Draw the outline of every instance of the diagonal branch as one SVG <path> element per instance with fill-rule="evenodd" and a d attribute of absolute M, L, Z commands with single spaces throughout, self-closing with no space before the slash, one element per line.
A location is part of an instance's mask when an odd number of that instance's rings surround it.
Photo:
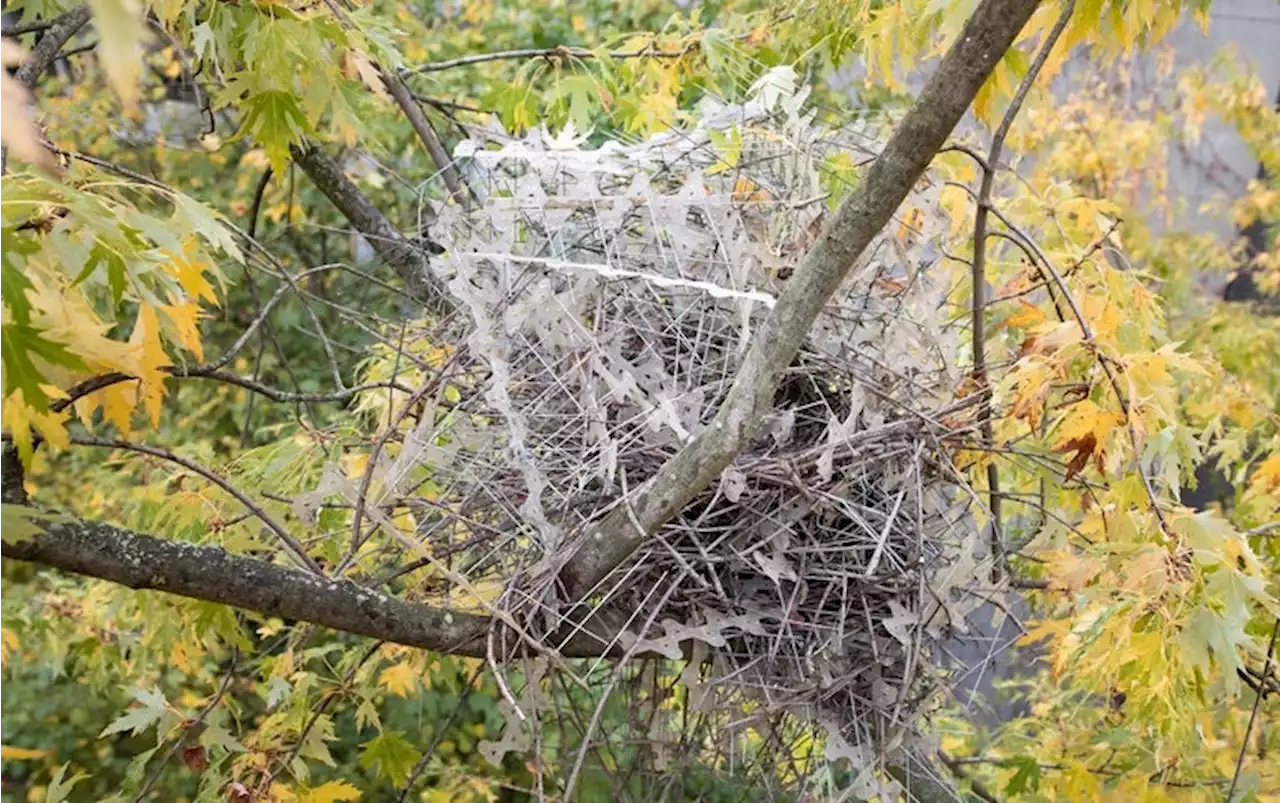
<path fill-rule="evenodd" d="M 56 59 L 61 48 L 82 28 L 89 22 L 91 14 L 88 6 L 84 5 L 71 10 L 51 21 L 38 43 L 33 47 L 27 60 L 14 75 L 15 79 L 29 91 L 34 91 L 42 75 Z"/>
<path fill-rule="evenodd" d="M 390 596 L 346 580 L 320 576 L 228 552 L 218 548 L 166 540 L 101 523 L 63 517 L 44 518 L 35 513 L 30 520 L 42 532 L 17 542 L 3 541 L 0 553 L 6 558 L 27 561 L 120 584 L 135 589 L 155 589 L 198 600 L 224 604 L 268 616 L 304 621 L 346 632 L 412 647 L 465 656 L 484 657 L 491 619 L 487 616 L 455 611 Z M 567 657 L 597 657 L 617 639 L 575 627 L 560 652 Z"/>
<path fill-rule="evenodd" d="M 382 260 L 388 264 L 405 283 L 411 294 L 434 306 L 445 308 L 449 306 L 448 297 L 431 275 L 427 265 L 427 253 L 402 233 L 345 174 L 339 164 L 313 142 L 290 148 L 295 162 L 330 201 L 367 240 Z"/>
<path fill-rule="evenodd" d="M 1037 6 L 1036 0 L 982 0 L 961 33 L 860 184 L 841 205 L 801 263 L 763 326 L 757 331 L 731 389 L 714 419 L 649 481 L 645 489 L 630 505 L 621 505 L 586 534 L 583 544 L 564 566 L 561 576 L 572 599 L 580 599 L 700 492 L 711 484 L 749 442 L 772 403 L 779 379 L 803 343 L 815 319 L 862 254 L 903 201 Z"/>

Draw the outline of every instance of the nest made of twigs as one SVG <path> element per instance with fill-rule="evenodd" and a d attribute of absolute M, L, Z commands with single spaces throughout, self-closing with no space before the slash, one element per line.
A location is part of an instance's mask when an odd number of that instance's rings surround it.
<path fill-rule="evenodd" d="M 473 584 L 489 579 L 505 590 L 493 603 L 537 634 L 543 613 L 563 604 L 552 587 L 529 587 L 530 568 L 559 558 L 581 532 L 629 496 L 711 418 L 732 382 L 746 345 L 822 224 L 834 186 L 826 173 L 833 157 L 862 162 L 875 153 L 875 138 L 866 129 L 825 130 L 803 111 L 804 95 L 781 93 L 737 107 L 709 107 L 696 127 L 633 144 L 588 148 L 574 135 L 478 136 L 458 152 L 469 182 L 482 200 L 475 208 L 446 207 L 436 218 L 432 235 L 449 250 L 435 268 L 460 304 L 465 356 L 449 368 L 461 394 L 445 413 L 425 416 L 420 455 L 443 492 L 433 504 L 451 512 L 422 534 L 442 550 L 457 548 L 456 521 L 468 523 L 466 573 Z M 876 242 L 826 309 L 784 378 L 758 438 L 726 471 L 599 588 L 600 602 L 631 614 L 619 642 L 628 655 L 657 654 L 687 661 L 679 678 L 693 711 L 725 710 L 729 722 L 796 714 L 826 731 L 827 757 L 870 762 L 875 744 L 908 728 L 942 677 L 932 649 L 978 604 L 965 591 L 985 574 L 979 540 L 964 514 L 970 498 L 948 457 L 944 419 L 966 408 L 954 395 L 959 334 L 946 323 L 945 288 L 930 278 L 941 219 L 928 186 L 920 186 L 903 207 L 909 214 Z M 486 748 L 492 757 L 533 744 L 524 708 L 554 716 L 539 700 L 539 679 L 551 668 L 524 665 L 521 698 L 508 701 L 508 734 Z M 645 728 L 669 757 L 674 741 L 660 717 Z"/>

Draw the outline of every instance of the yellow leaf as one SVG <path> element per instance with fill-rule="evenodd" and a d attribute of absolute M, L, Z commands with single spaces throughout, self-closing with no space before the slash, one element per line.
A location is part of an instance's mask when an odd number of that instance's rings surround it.
<path fill-rule="evenodd" d="M 388 102 L 392 100 L 377 69 L 366 55 L 358 51 L 348 50 L 347 55 L 348 77 L 354 78 L 352 72 L 359 76 L 361 81 L 380 98 Z"/>
<path fill-rule="evenodd" d="M 199 330 L 198 321 L 201 316 L 199 306 L 193 302 L 183 302 L 173 305 L 160 307 L 172 324 L 178 339 L 199 361 L 203 362 L 204 356 Z"/>
<path fill-rule="evenodd" d="M 133 112 L 137 107 L 142 66 L 141 44 L 146 33 L 141 4 L 136 0 L 90 0 L 89 4 L 93 11 L 94 25 L 99 34 L 100 42 L 98 52 L 109 81 L 127 112 Z"/>
<path fill-rule="evenodd" d="M 407 662 L 403 662 L 391 666 L 381 672 L 378 679 L 378 685 L 399 697 L 406 698 L 416 691 L 418 683 L 418 672 Z"/>
<path fill-rule="evenodd" d="M 1048 565 L 1053 587 L 1070 592 L 1077 592 L 1085 588 L 1091 580 L 1103 570 L 1103 564 L 1096 560 L 1061 550 L 1054 550 L 1046 553 L 1043 557 Z"/>
<path fill-rule="evenodd" d="M 7 667 L 10 657 L 18 651 L 20 647 L 20 643 L 15 633 L 11 630 L 7 628 L 0 628 L 0 666 Z"/>
<path fill-rule="evenodd" d="M 1123 416 L 1116 412 L 1103 410 L 1090 400 L 1086 399 L 1073 406 L 1059 428 L 1056 446 L 1060 448 L 1070 442 L 1091 434 L 1101 450 L 1105 446 L 1107 438 L 1115 427 L 1123 423 Z"/>
<path fill-rule="evenodd" d="M 356 801 L 360 799 L 361 793 L 356 787 L 341 781 L 330 781 L 320 786 L 297 795 L 297 803 L 340 803 L 346 801 Z"/>
<path fill-rule="evenodd" d="M 43 759 L 53 754 L 53 751 L 45 749 L 35 749 L 16 747 L 5 745 L 0 745 L 0 759 L 9 760 L 32 760 Z"/>
<path fill-rule="evenodd" d="M 1255 493 L 1268 493 L 1280 491 L 1280 452 L 1275 452 L 1262 462 L 1255 471 L 1250 481 L 1250 492 Z"/>
<path fill-rule="evenodd" d="M 66 448 L 69 444 L 69 437 L 65 427 L 69 413 L 65 410 L 58 412 L 38 412 L 25 403 L 22 389 L 17 389 L 5 399 L 0 419 L 9 431 L 23 463 L 29 463 L 32 453 L 32 443 L 31 430 L 36 431 L 55 448 Z"/>
<path fill-rule="evenodd" d="M 114 385 L 105 389 L 98 394 L 94 394 L 95 398 L 99 397 L 105 418 L 116 427 L 121 434 L 126 435 L 131 434 L 131 420 L 133 412 L 137 404 L 137 382 L 126 382 Z"/>
<path fill-rule="evenodd" d="M 167 376 L 161 369 L 172 364 L 165 352 L 160 339 L 160 329 L 156 311 L 152 306 L 144 304 L 140 309 L 137 321 L 129 343 L 136 349 L 138 369 L 136 373 L 138 377 L 144 406 L 154 426 L 158 426 L 162 400 L 165 392 L 164 382 Z"/>
<path fill-rule="evenodd" d="M 1043 323 L 1047 320 L 1044 312 L 1035 305 L 1023 299 L 1019 299 L 1020 310 L 1004 320 L 1004 326 L 1011 327 L 1025 328 Z"/>
<path fill-rule="evenodd" d="M 192 257 L 190 252 L 195 250 L 196 244 L 192 240 L 187 247 L 188 253 L 180 257 L 175 256 L 171 263 L 172 272 L 176 275 L 184 291 L 194 300 L 205 300 L 212 304 L 217 304 L 216 290 L 204 275 L 208 264 L 201 259 Z"/>

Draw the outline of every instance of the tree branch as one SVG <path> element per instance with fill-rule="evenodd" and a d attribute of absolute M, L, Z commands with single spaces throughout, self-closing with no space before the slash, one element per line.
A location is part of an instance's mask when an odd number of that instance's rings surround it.
<path fill-rule="evenodd" d="M 389 92 L 405 114 L 438 170 L 455 202 L 465 207 L 469 205 L 470 193 L 463 183 L 449 155 L 434 128 L 402 78 L 394 71 L 385 69 L 380 72 Z"/>
<path fill-rule="evenodd" d="M 226 552 L 222 549 L 156 538 L 103 523 L 66 518 L 45 519 L 36 514 L 31 521 L 43 532 L 17 542 L 3 541 L 0 552 L 4 557 L 35 563 L 124 585 L 134 589 L 153 589 L 205 601 L 229 605 L 268 616 L 304 621 L 341 631 L 408 646 L 463 656 L 484 657 L 491 620 L 488 616 L 460 612 L 396 598 L 343 579 L 332 579 Z M 559 653 L 567 657 L 599 657 L 615 637 L 566 627 L 566 640 Z"/>
<path fill-rule="evenodd" d="M 983 0 L 863 180 L 841 205 L 788 282 L 773 311 L 755 335 L 731 389 L 713 421 L 662 467 L 632 504 L 619 506 L 586 534 L 585 541 L 563 568 L 561 576 L 572 599 L 581 599 L 722 472 L 751 439 L 772 402 L 780 376 L 800 349 L 816 317 L 867 247 L 891 217 L 967 109 L 971 101 L 1037 6 L 1036 0 Z"/>
<path fill-rule="evenodd" d="M 14 73 L 14 78 L 26 91 L 28 97 L 22 99 L 23 103 L 30 102 L 40 78 L 57 58 L 61 49 L 90 19 L 90 11 L 87 4 L 65 13 L 49 22 L 39 40 L 28 55 L 25 61 Z M 7 172 L 9 146 L 0 147 L 0 172 Z M 32 159 L 55 173 L 59 167 L 54 159 Z M 28 153 L 27 158 L 34 157 L 36 153 Z"/>
<path fill-rule="evenodd" d="M 339 164 L 313 143 L 291 147 L 292 158 L 330 201 L 367 240 L 375 251 L 400 277 L 414 296 L 433 306 L 446 309 L 451 306 L 448 297 L 428 271 L 426 252 L 398 230 L 358 187 L 344 173 Z"/>
<path fill-rule="evenodd" d="M 601 54 L 587 48 L 562 46 L 547 48 L 530 48 L 474 54 L 453 59 L 428 63 L 400 70 L 403 75 L 410 75 L 443 71 L 460 67 L 505 60 L 520 60 L 540 58 L 548 58 L 589 60 L 599 58 Z M 652 46 L 628 51 L 611 51 L 606 53 L 607 58 L 618 60 L 634 58 L 680 58 L 699 48 L 701 43 L 694 42 L 675 50 L 660 50 Z"/>
<path fill-rule="evenodd" d="M 15 73 L 15 79 L 29 91 L 34 91 L 42 75 L 56 59 L 61 48 L 90 20 L 91 14 L 89 7 L 85 5 L 72 10 L 53 20 L 37 43 L 32 49 L 26 61 Z"/>

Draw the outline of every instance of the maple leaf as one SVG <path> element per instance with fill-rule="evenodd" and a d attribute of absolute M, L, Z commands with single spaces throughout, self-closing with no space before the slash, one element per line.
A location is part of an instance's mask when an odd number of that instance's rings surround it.
<path fill-rule="evenodd" d="M 1259 494 L 1280 491 L 1280 451 L 1272 454 L 1258 466 L 1250 480 L 1250 491 Z"/>
<path fill-rule="evenodd" d="M 83 363 L 77 356 L 69 352 L 64 344 L 48 341 L 34 327 L 13 323 L 0 326 L 0 359 L 3 365 L 5 389 L 23 393 L 25 399 L 38 410 L 47 410 L 50 402 L 44 375 L 34 360 L 71 369 L 83 369 Z"/>
<path fill-rule="evenodd" d="M 20 460 L 29 465 L 33 449 L 32 429 L 37 432 L 55 448 L 66 448 L 70 442 L 64 425 L 69 415 L 67 411 L 53 412 L 46 410 L 37 410 L 25 403 L 23 392 L 20 388 L 6 398 L 3 407 L 2 419 L 5 426 L 9 431 L 19 454 Z"/>
<path fill-rule="evenodd" d="M 11 230 L 6 229 L 3 233 L 3 244 L 0 249 L 3 260 L 0 264 L 0 292 L 4 305 L 8 307 L 10 320 L 19 324 L 26 325 L 30 323 L 31 308 L 26 291 L 34 287 L 11 257 L 19 251 L 30 255 L 37 246 L 28 238 L 20 238 L 13 236 Z"/>
<path fill-rule="evenodd" d="M 164 382 L 167 376 L 161 369 L 172 364 L 165 352 L 160 337 L 160 328 L 156 312 L 151 305 L 140 306 L 138 317 L 129 342 L 135 348 L 137 367 L 135 373 L 139 380 L 144 406 L 154 425 L 158 425 L 165 388 Z"/>
<path fill-rule="evenodd" d="M 77 773 L 69 779 L 65 779 L 65 774 L 70 764 L 68 763 L 61 766 L 51 780 L 47 788 L 44 799 L 46 803 L 62 803 L 69 795 L 76 784 L 90 776 L 85 773 Z"/>
<path fill-rule="evenodd" d="M 250 133 L 261 144 L 275 173 L 282 174 L 288 162 L 290 146 L 300 144 L 313 132 L 295 97 L 289 93 L 277 90 L 270 90 L 253 95 L 245 102 L 246 112 L 240 131 L 232 140 Z"/>
<path fill-rule="evenodd" d="M 1023 299 L 1018 299 L 1020 310 L 1006 318 L 1002 325 L 1008 327 L 1024 328 L 1044 323 L 1046 319 L 1044 312 L 1037 306 Z"/>
<path fill-rule="evenodd" d="M 359 80 L 378 97 L 387 102 L 393 101 L 378 70 L 368 56 L 358 51 L 348 49 L 343 55 L 343 64 L 344 72 L 350 80 Z"/>
<path fill-rule="evenodd" d="M 394 731 L 386 731 L 377 737 L 364 744 L 361 749 L 359 761 L 362 767 L 374 770 L 379 778 L 388 779 L 397 786 L 403 785 L 421 755 L 402 735 Z"/>
<path fill-rule="evenodd" d="M 45 531 L 46 525 L 65 520 L 62 515 L 45 512 L 25 505 L 0 503 L 0 521 L 3 539 L 9 543 L 16 543 L 40 534 Z M 12 637 L 12 632 L 5 630 L 6 637 Z M 16 648 L 16 640 L 13 647 Z"/>
<path fill-rule="evenodd" d="M 1077 452 L 1068 464 L 1067 480 L 1082 471 L 1090 457 L 1095 457 L 1099 472 L 1104 470 L 1103 457 L 1108 437 L 1115 428 L 1123 423 L 1124 419 L 1120 413 L 1101 409 L 1092 400 L 1086 399 L 1074 405 L 1060 426 L 1055 451 L 1060 453 Z"/>
<path fill-rule="evenodd" d="M 160 308 L 172 324 L 178 341 L 194 355 L 198 361 L 204 362 L 204 355 L 198 322 L 201 316 L 199 307 L 196 303 L 187 301 L 171 305 L 165 305 Z"/>
<path fill-rule="evenodd" d="M 140 706 L 132 708 L 112 722 L 99 734 L 99 738 L 126 731 L 136 735 L 148 729 L 161 720 L 168 711 L 168 704 L 163 694 L 156 690 L 133 689 L 131 693 Z"/>
<path fill-rule="evenodd" d="M 1055 450 L 1060 453 L 1075 452 L 1067 465 L 1067 471 L 1064 482 L 1069 482 L 1074 476 L 1082 471 L 1090 458 L 1096 456 L 1101 470 L 1101 451 L 1095 452 L 1097 448 L 1097 441 L 1094 434 L 1090 432 L 1080 437 L 1072 439 L 1059 445 Z"/>
<path fill-rule="evenodd" d="M 418 674 L 408 662 L 403 662 L 391 666 L 381 672 L 378 678 L 378 685 L 390 692 L 402 698 L 407 698 L 416 690 L 418 683 Z"/>

